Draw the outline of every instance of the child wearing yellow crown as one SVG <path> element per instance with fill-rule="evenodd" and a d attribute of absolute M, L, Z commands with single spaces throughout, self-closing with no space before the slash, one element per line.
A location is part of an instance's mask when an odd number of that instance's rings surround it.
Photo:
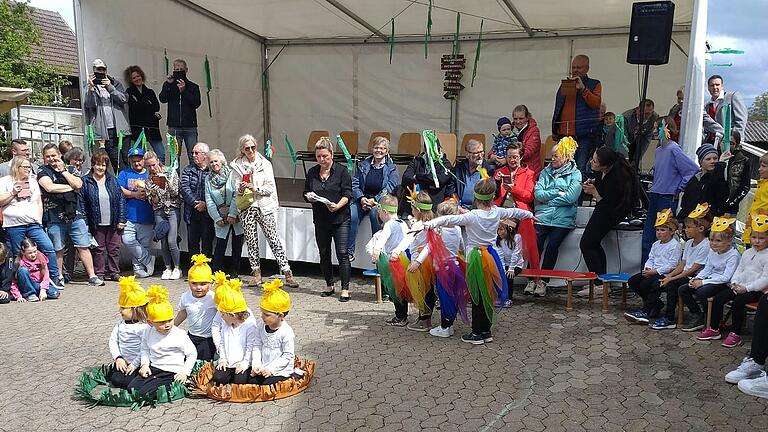
<path fill-rule="evenodd" d="M 747 221 L 751 220 L 753 216 L 761 214 L 768 214 L 768 153 L 764 153 L 760 158 L 758 173 L 757 187 L 755 191 L 753 200 L 748 214 Z M 742 237 L 742 241 L 746 244 L 749 244 L 750 240 L 750 233 L 751 229 L 750 224 L 747 224 Z"/>
<path fill-rule="evenodd" d="M 714 297 L 710 322 L 710 327 L 699 335 L 699 340 L 715 340 L 721 337 L 719 326 L 725 305 L 732 301 L 731 307 L 732 323 L 722 346 L 731 348 L 742 344 L 741 331 L 746 315 L 746 305 L 758 301 L 762 295 L 768 292 L 768 248 L 768 215 L 755 215 L 750 222 L 751 229 L 750 238 L 751 248 L 745 251 L 734 274 L 730 281 L 730 289 L 723 290 Z"/>
<path fill-rule="evenodd" d="M 149 395 L 156 394 L 157 390 L 164 386 L 167 392 L 174 381 L 185 383 L 197 360 L 197 351 L 191 340 L 183 330 L 173 325 L 173 306 L 168 300 L 168 290 L 158 285 L 152 285 L 148 291 L 149 302 L 146 308 L 150 327 L 143 333 L 140 354 L 140 368 L 138 372 L 138 376 L 129 383 L 128 390 L 134 390 L 141 395 Z"/>
<path fill-rule="evenodd" d="M 666 290 L 666 305 L 664 315 L 651 324 L 651 328 L 655 330 L 673 329 L 677 327 L 675 317 L 680 287 L 687 287 L 690 279 L 696 276 L 704 267 L 710 250 L 708 237 L 710 224 L 707 216 L 709 209 L 708 204 L 704 203 L 699 205 L 684 219 L 684 230 L 687 240 L 684 246 L 682 258 L 675 269 L 660 280 L 660 286 Z"/>
<path fill-rule="evenodd" d="M 295 336 L 292 329 L 285 320 L 291 306 L 289 294 L 280 288 L 283 284 L 278 278 L 263 285 L 264 293 L 260 302 L 262 325 L 258 325 L 254 334 L 249 384 L 270 385 L 290 378 L 294 372 L 294 365 L 295 355 L 294 350 Z"/>
<path fill-rule="evenodd" d="M 662 279 L 676 268 L 681 258 L 682 250 L 679 242 L 673 238 L 678 228 L 678 222 L 673 218 L 672 210 L 668 208 L 657 213 L 655 228 L 657 241 L 652 244 L 648 257 L 641 272 L 632 276 L 628 281 L 629 288 L 640 296 L 643 300 L 643 306 L 641 310 L 625 313 L 624 316 L 627 321 L 638 324 L 648 324 L 650 318 L 658 317 L 664 305 L 660 298 L 663 290 L 660 283 Z"/>
<path fill-rule="evenodd" d="M 119 282 L 120 291 L 118 303 L 121 319 L 114 327 L 109 340 L 109 349 L 115 364 L 115 369 L 109 379 L 112 386 L 120 388 L 127 388 L 128 384 L 138 375 L 138 368 L 140 364 L 140 353 L 142 336 L 149 327 L 147 323 L 147 313 L 146 308 L 148 301 L 146 292 L 135 279 L 135 276 L 120 277 Z"/>
<path fill-rule="evenodd" d="M 709 238 L 710 248 L 704 268 L 690 281 L 688 285 L 680 288 L 679 295 L 692 314 L 691 318 L 687 321 L 682 330 L 690 332 L 703 329 L 705 325 L 705 316 L 702 309 L 707 307 L 708 297 L 712 297 L 722 291 L 730 289 L 728 285 L 739 263 L 740 254 L 732 245 L 734 234 L 733 226 L 736 218 L 714 217 Z M 701 336 L 714 336 L 711 332 L 702 332 Z"/>
<path fill-rule="evenodd" d="M 212 270 L 208 264 L 211 260 L 202 254 L 197 254 L 192 257 L 193 264 L 188 273 L 188 282 L 190 289 L 182 294 L 178 304 L 178 312 L 174 321 L 174 325 L 178 326 L 186 320 L 187 322 L 189 336 L 196 347 L 198 359 L 203 360 L 213 360 L 216 350 L 212 330 L 213 321 L 217 311 L 214 301 L 214 294 L 210 289 L 213 279 Z"/>
<path fill-rule="evenodd" d="M 223 324 L 220 330 L 219 357 L 212 380 L 217 384 L 248 384 L 251 358 L 257 325 L 255 321 L 250 319 L 251 315 L 241 290 L 241 282 L 236 279 L 224 283 L 215 290 L 216 302 Z"/>

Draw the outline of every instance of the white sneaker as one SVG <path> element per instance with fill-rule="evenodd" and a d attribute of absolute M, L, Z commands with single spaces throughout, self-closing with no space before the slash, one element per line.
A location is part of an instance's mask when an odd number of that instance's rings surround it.
<path fill-rule="evenodd" d="M 546 294 L 547 289 L 547 285 L 543 281 L 539 281 L 539 282 L 535 284 L 535 288 L 533 293 L 535 297 L 544 297 Z"/>
<path fill-rule="evenodd" d="M 169 279 L 173 280 L 177 280 L 180 279 L 181 275 L 181 269 L 177 267 L 171 273 Z"/>
<path fill-rule="evenodd" d="M 454 333 L 452 326 L 447 328 L 443 328 L 440 326 L 436 326 L 429 331 L 430 335 L 438 337 L 447 338 L 453 335 Z"/>
<path fill-rule="evenodd" d="M 534 293 L 535 287 L 535 283 L 533 280 L 529 280 L 526 286 L 523 291 L 524 296 L 525 295 L 533 295 Z"/>
<path fill-rule="evenodd" d="M 150 255 L 149 263 L 146 267 L 146 272 L 149 276 L 153 276 L 154 274 L 155 269 L 156 257 L 152 255 Z"/>
<path fill-rule="evenodd" d="M 754 396 L 764 398 L 768 398 L 768 377 L 765 371 L 761 371 L 758 377 L 751 379 L 744 379 L 738 382 L 738 389 L 744 393 Z"/>
<path fill-rule="evenodd" d="M 172 270 L 170 268 L 166 268 L 163 272 L 161 276 L 161 280 L 167 280 L 171 279 Z"/>
<path fill-rule="evenodd" d="M 725 375 L 725 381 L 732 384 L 738 384 L 741 380 L 758 378 L 765 367 L 758 364 L 750 357 L 745 357 L 740 365 L 734 370 Z"/>
<path fill-rule="evenodd" d="M 593 298 L 602 298 L 603 292 L 603 290 L 602 286 L 595 286 L 593 289 Z M 588 286 L 574 294 L 576 295 L 575 296 L 583 298 L 588 298 L 589 296 L 589 288 Z"/>

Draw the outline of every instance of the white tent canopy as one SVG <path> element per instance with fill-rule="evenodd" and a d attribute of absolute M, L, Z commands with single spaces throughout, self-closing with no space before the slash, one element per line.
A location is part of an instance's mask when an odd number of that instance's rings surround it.
<path fill-rule="evenodd" d="M 4 87 L 0 87 L 0 113 L 6 112 L 19 105 L 27 103 L 28 97 L 35 91 L 31 89 L 23 89 Z"/>

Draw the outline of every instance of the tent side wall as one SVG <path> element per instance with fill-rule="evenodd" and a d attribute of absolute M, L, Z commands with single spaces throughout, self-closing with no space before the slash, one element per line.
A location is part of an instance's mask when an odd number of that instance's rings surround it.
<path fill-rule="evenodd" d="M 139 65 L 147 75 L 146 85 L 159 93 L 165 80 L 164 49 L 167 49 L 170 70 L 174 58 L 182 58 L 188 63 L 188 78 L 200 86 L 202 103 L 197 112 L 199 140 L 207 143 L 213 148 L 221 148 L 230 159 L 236 152 L 238 136 L 251 133 L 261 141 L 264 131 L 262 90 L 261 92 L 262 46 L 258 41 L 174 1 L 134 0 L 127 2 L 106 2 L 99 0 L 78 0 L 80 5 L 78 26 L 82 30 L 81 70 L 90 75 L 92 60 L 102 58 L 108 64 L 108 73 L 125 83 L 123 70 L 130 65 Z M 210 63 L 213 89 L 210 94 L 212 118 L 208 110 L 204 64 L 206 53 Z M 167 106 L 161 103 L 161 127 L 164 137 L 166 130 Z M 182 156 L 182 165 L 186 165 L 186 158 Z"/>
<path fill-rule="evenodd" d="M 274 164 L 277 177 L 292 177 L 293 169 L 282 142 L 282 135 L 286 132 L 297 150 L 306 149 L 308 133 L 313 130 L 327 130 L 333 135 L 346 130 L 359 130 L 362 151 L 372 131 L 391 131 L 393 151 L 400 133 L 432 128 L 442 132 L 450 130 L 450 102 L 442 97 L 444 72 L 440 70 L 440 56 L 451 52 L 449 43 L 431 43 L 426 61 L 423 44 L 395 44 L 393 62 L 389 65 L 389 46 L 385 44 L 355 45 L 288 45 L 270 69 L 270 114 L 273 139 L 280 142 Z M 590 75 L 601 80 L 607 109 L 618 114 L 635 106 L 639 100 L 638 67 L 625 63 L 627 42 L 626 34 L 569 38 L 546 38 L 483 41 L 475 86 L 470 88 L 475 42 L 463 42 L 460 49 L 468 59 L 462 82 L 467 88 L 460 95 L 458 121 L 459 143 L 463 134 L 473 132 L 496 133 L 496 120 L 500 115 L 510 116 L 515 105 L 526 104 L 538 122 L 544 139 L 550 132 L 555 90 L 569 70 L 570 52 L 588 54 L 591 59 Z M 686 57 L 673 46 L 669 64 L 651 67 L 648 97 L 656 102 L 656 111 L 664 115 L 676 101 L 675 94 L 685 79 Z M 690 33 L 674 33 L 674 39 L 682 46 L 687 46 Z M 270 47 L 271 57 L 280 47 Z M 299 168 L 296 176 L 304 176 Z"/>

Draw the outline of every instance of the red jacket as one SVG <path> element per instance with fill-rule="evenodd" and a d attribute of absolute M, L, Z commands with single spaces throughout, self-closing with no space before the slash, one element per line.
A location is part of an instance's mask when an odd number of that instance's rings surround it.
<path fill-rule="evenodd" d="M 543 168 L 541 161 L 541 141 L 540 130 L 535 119 L 531 118 L 528 121 L 528 125 L 522 130 L 518 137 L 518 141 L 521 142 L 524 148 L 524 155 L 521 162 L 528 167 L 535 175 L 537 178 L 539 173 Z"/>
<path fill-rule="evenodd" d="M 507 165 L 495 171 L 494 178 L 497 183 L 497 196 L 494 201 L 495 205 L 501 207 L 508 193 L 511 193 L 512 197 L 515 201 L 518 208 L 530 211 L 533 211 L 534 192 L 535 180 L 536 176 L 534 172 L 525 166 L 520 166 L 515 173 L 514 181 L 514 185 L 511 189 L 502 181 L 502 177 L 511 175 L 511 170 Z"/>

